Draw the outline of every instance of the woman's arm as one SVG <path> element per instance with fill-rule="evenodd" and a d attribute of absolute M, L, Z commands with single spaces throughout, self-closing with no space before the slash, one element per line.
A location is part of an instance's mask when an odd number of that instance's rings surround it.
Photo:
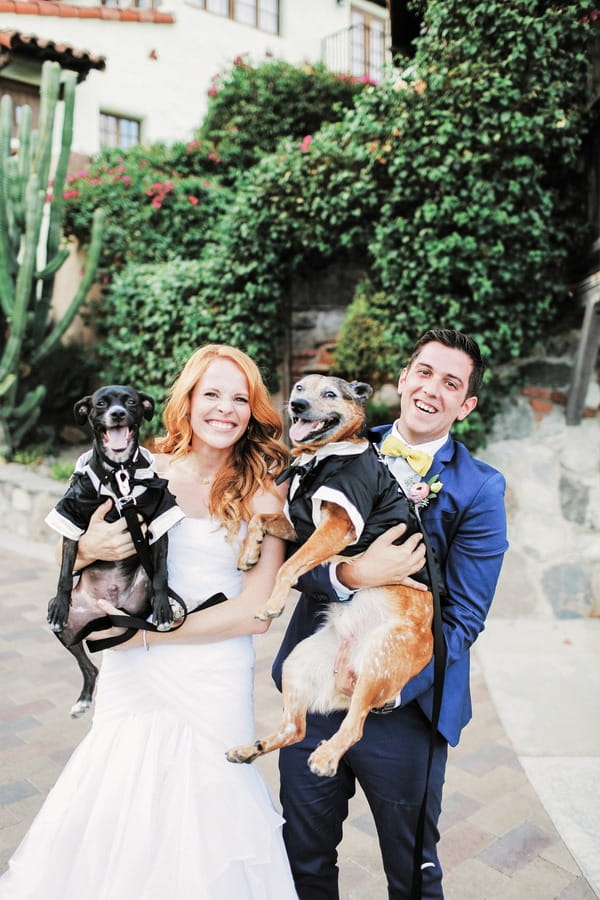
<path fill-rule="evenodd" d="M 253 569 L 243 574 L 241 592 L 227 601 L 204 610 L 199 610 L 190 614 L 184 624 L 173 632 L 146 632 L 146 645 L 185 643 L 209 643 L 243 635 L 262 633 L 268 629 L 270 622 L 264 622 L 255 618 L 255 614 L 263 607 L 272 590 L 277 572 L 284 559 L 285 545 L 282 541 L 267 534 L 262 545 L 260 560 Z M 268 491 L 258 493 L 254 502 L 254 512 L 271 513 L 280 512 L 282 508 L 281 498 Z M 123 645 L 123 649 L 142 646 L 143 636 L 139 632 Z M 114 607 L 101 600 L 99 604 L 105 612 L 115 612 Z"/>

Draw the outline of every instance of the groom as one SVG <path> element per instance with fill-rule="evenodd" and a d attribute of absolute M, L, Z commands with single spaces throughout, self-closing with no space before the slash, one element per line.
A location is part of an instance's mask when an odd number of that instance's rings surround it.
<path fill-rule="evenodd" d="M 437 855 L 438 829 L 448 745 L 457 745 L 461 731 L 471 717 L 469 678 L 469 648 L 483 629 L 507 546 L 503 475 L 474 457 L 448 434 L 454 422 L 463 420 L 476 407 L 484 366 L 477 343 L 462 332 L 434 328 L 422 336 L 399 380 L 401 413 L 395 424 L 375 429 L 388 465 L 406 492 L 418 498 L 423 525 L 441 565 L 447 591 L 442 614 L 447 656 L 442 703 L 434 744 L 426 814 L 422 868 L 422 897 L 431 900 L 443 899 L 441 866 Z M 337 848 L 342 838 L 342 827 L 357 780 L 365 793 L 376 824 L 390 898 L 409 900 L 417 820 L 424 792 L 431 733 L 433 666 L 432 662 L 405 687 L 391 712 L 368 715 L 363 737 L 342 759 L 336 776 L 326 779 L 313 774 L 306 763 L 311 752 L 338 729 L 344 713 L 309 715 L 305 740 L 280 750 L 281 799 L 285 821 L 284 836 L 300 900 L 338 900 Z M 316 570 L 300 580 L 302 595 L 292 617 L 273 668 L 273 677 L 280 687 L 282 663 L 295 645 L 317 628 L 327 601 L 350 601 L 355 589 L 403 581 L 423 565 L 423 549 L 412 541 L 398 547 L 392 543 L 401 533 L 401 525 L 379 538 L 359 561 Z"/>

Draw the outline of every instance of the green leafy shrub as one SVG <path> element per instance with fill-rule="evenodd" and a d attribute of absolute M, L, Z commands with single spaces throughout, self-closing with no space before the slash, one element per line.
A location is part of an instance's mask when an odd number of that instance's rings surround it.
<path fill-rule="evenodd" d="M 231 179 L 252 166 L 264 155 L 274 152 L 280 139 L 288 136 L 301 139 L 314 133 L 325 122 L 338 120 L 342 107 L 351 107 L 368 80 L 329 72 L 321 63 L 296 66 L 281 60 L 270 59 L 254 67 L 242 56 L 236 58 L 230 68 L 214 77 L 209 91 L 210 101 L 207 114 L 197 134 L 199 141 L 207 143 L 215 152 L 224 172 Z"/>
<path fill-rule="evenodd" d="M 192 259 L 199 256 L 215 221 L 226 208 L 230 194 L 210 172 L 216 168 L 195 142 L 185 145 L 177 144 L 170 150 L 163 144 L 146 147 L 135 147 L 128 151 L 106 150 L 85 169 L 70 177 L 65 194 L 65 232 L 85 245 L 89 239 L 92 213 L 97 206 L 102 206 L 107 212 L 100 265 L 107 278 L 130 261 L 143 262 L 165 261 L 179 255 Z"/>
<path fill-rule="evenodd" d="M 430 0 L 414 60 L 405 72 L 394 72 L 382 86 L 365 89 L 340 123 L 324 125 L 309 142 L 288 142 L 245 174 L 231 211 L 218 222 L 219 248 L 205 271 L 202 294 L 230 323 L 238 340 L 249 335 L 251 351 L 264 363 L 273 365 L 273 339 L 282 334 L 288 280 L 305 266 L 319 267 L 334 259 L 360 259 L 369 271 L 378 313 L 368 309 L 370 324 L 385 341 L 369 341 L 360 328 L 345 328 L 337 355 L 347 371 L 355 357 L 368 372 L 385 371 L 406 359 L 416 339 L 431 325 L 462 328 L 478 339 L 485 357 L 495 365 L 527 352 L 569 305 L 568 264 L 585 238 L 584 188 L 579 156 L 586 127 L 585 80 L 589 31 L 579 23 L 577 4 L 506 0 L 498 2 Z M 481 408 L 461 425 L 460 433 L 470 445 L 478 444 L 506 386 L 488 380 Z M 348 314 L 359 320 L 364 314 L 364 302 Z"/>
<path fill-rule="evenodd" d="M 336 361 L 343 373 L 375 381 L 397 375 L 417 338 L 430 326 L 459 327 L 475 336 L 493 367 L 523 354 L 570 308 L 568 268 L 586 234 L 580 153 L 587 126 L 585 89 L 590 29 L 581 22 L 578 4 L 535 0 L 428 0 L 415 55 L 406 71 L 394 70 L 380 86 L 354 87 L 353 105 L 342 111 L 339 98 L 327 100 L 333 121 L 307 126 L 307 118 L 287 119 L 288 109 L 308 111 L 305 76 L 274 62 L 255 69 L 239 60 L 214 88 L 214 96 L 197 141 L 160 160 L 162 180 L 170 178 L 167 159 L 178 159 L 176 169 L 191 178 L 210 178 L 209 165 L 232 185 L 225 211 L 220 203 L 198 237 L 198 263 L 182 292 L 167 285 L 179 266 L 140 277 L 130 270 L 121 294 L 109 296 L 101 354 L 105 367 L 128 358 L 130 344 L 135 373 L 154 372 L 154 387 L 167 385 L 178 368 L 185 340 L 193 348 L 204 340 L 227 340 L 246 349 L 273 379 L 280 363 L 290 284 L 295 274 L 346 261 L 368 273 L 369 285 L 360 286 L 339 340 Z M 471 447 L 481 443 L 489 420 L 508 386 L 488 377 L 479 409 L 456 429 Z M 127 304 L 145 303 L 158 340 L 131 333 Z M 182 340 L 176 345 L 166 339 L 171 305 L 183 297 L 185 319 L 176 324 Z M 277 71 L 289 94 L 285 100 L 269 77 Z M 165 284 L 164 291 L 149 292 L 146 278 Z M 150 352 L 150 366 L 133 346 L 136 341 Z M 170 216 L 177 242 L 185 239 Z M 124 345 L 112 337 L 121 329 Z M 320 110 L 319 123 L 331 115 Z M 139 233 L 148 238 L 147 222 Z M 144 182 L 141 195 L 152 185 Z"/>
<path fill-rule="evenodd" d="M 386 294 L 382 292 L 374 293 L 371 286 L 364 281 L 358 286 L 353 300 L 347 310 L 334 354 L 336 374 L 349 380 L 355 379 L 379 386 L 386 382 L 396 382 L 404 360 L 398 358 L 396 348 L 388 339 L 389 329 L 389 302 Z"/>
<path fill-rule="evenodd" d="M 212 311 L 202 305 L 197 293 L 201 275 L 201 264 L 195 260 L 174 259 L 162 264 L 131 264 L 115 277 L 107 290 L 98 313 L 97 327 L 100 339 L 97 346 L 99 378 L 106 383 L 132 383 L 136 388 L 150 392 L 158 402 L 162 401 L 192 350 L 214 339 Z"/>

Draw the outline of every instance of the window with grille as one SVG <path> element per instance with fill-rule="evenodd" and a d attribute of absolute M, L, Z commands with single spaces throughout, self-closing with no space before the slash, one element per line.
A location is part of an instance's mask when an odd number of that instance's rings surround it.
<path fill-rule="evenodd" d="M 206 11 L 222 16 L 272 34 L 279 34 L 279 0 L 189 0 L 195 5 Z"/>
<path fill-rule="evenodd" d="M 110 113 L 100 112 L 100 147 L 113 147 L 128 148 L 141 142 L 141 124 L 139 120 L 125 117 Z"/>

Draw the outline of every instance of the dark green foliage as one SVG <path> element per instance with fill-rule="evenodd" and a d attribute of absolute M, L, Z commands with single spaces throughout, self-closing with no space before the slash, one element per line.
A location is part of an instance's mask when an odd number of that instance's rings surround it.
<path fill-rule="evenodd" d="M 338 119 L 342 108 L 351 106 L 366 82 L 353 77 L 329 72 L 322 64 L 295 66 L 281 60 L 271 59 L 255 67 L 239 56 L 229 70 L 216 76 L 209 91 L 211 100 L 207 114 L 198 132 L 198 139 L 210 144 L 217 156 L 223 171 L 230 180 L 248 169 L 264 155 L 274 152 L 280 139 L 287 136 L 302 139 L 318 130 L 322 123 Z"/>
<path fill-rule="evenodd" d="M 307 102 L 306 74 L 274 61 L 253 69 L 240 60 L 215 88 L 216 92 L 196 142 L 163 154 L 162 181 L 175 170 L 191 178 L 207 178 L 218 193 L 210 167 L 228 181 L 230 193 L 203 215 L 194 235 L 183 235 L 184 210 L 168 222 L 177 239 L 168 252 L 193 257 L 190 242 L 197 241 L 197 272 L 190 271 L 186 304 L 199 318 L 195 325 L 185 315 L 177 325 L 184 331 L 176 352 L 208 340 L 227 340 L 245 348 L 272 377 L 281 361 L 281 338 L 288 321 L 289 286 L 295 274 L 346 261 L 368 273 L 368 285 L 360 286 L 340 338 L 336 359 L 342 373 L 375 382 L 396 378 L 418 336 L 430 326 L 458 327 L 477 337 L 487 361 L 495 367 L 530 350 L 570 309 L 569 266 L 587 239 L 581 148 L 587 129 L 585 88 L 590 34 L 578 4 L 521 0 L 428 0 L 414 58 L 406 70 L 395 69 L 381 86 L 363 88 L 346 111 L 336 106 L 328 83 L 316 123 L 292 119 L 299 109 L 305 117 L 318 101 Z M 122 351 L 100 349 L 104 360 L 133 358 L 144 384 L 168 385 L 181 360 L 165 337 L 170 322 L 168 305 L 181 303 L 181 291 L 166 286 L 152 295 L 152 361 L 136 351 L 128 320 L 118 324 L 127 340 Z M 481 443 L 489 420 L 508 386 L 488 377 L 478 410 L 456 429 L 471 447 Z M 162 240 L 160 227 L 148 228 L 147 211 L 129 215 L 143 224 L 127 241 Z M 103 341 L 112 341 L 114 311 L 109 297 Z M 130 304 L 147 286 L 132 270 Z M 164 202 L 184 204 L 187 191 L 170 191 Z M 117 208 L 114 218 L 126 220 L 125 207 Z M 289 91 L 285 101 L 278 92 L 280 82 Z"/>
<path fill-rule="evenodd" d="M 338 348 L 338 359 L 348 375 L 354 358 L 366 372 L 383 374 L 405 361 L 415 340 L 431 325 L 462 328 L 477 338 L 488 361 L 495 365 L 527 352 L 569 305 L 568 266 L 586 237 L 580 151 L 586 128 L 585 95 L 588 29 L 579 24 L 577 4 L 506 0 L 495 3 L 430 0 L 415 59 L 407 71 L 393 73 L 383 86 L 365 89 L 341 123 L 324 125 L 309 144 L 289 144 L 250 170 L 240 188 L 237 203 L 219 224 L 220 245 L 203 285 L 203 294 L 234 318 L 236 335 L 252 334 L 252 351 L 266 364 L 286 319 L 281 314 L 289 278 L 304 266 L 320 267 L 333 259 L 358 258 L 369 266 L 374 309 L 352 308 Z M 479 443 L 506 387 L 489 380 L 478 411 L 457 429 L 469 444 Z"/>
<path fill-rule="evenodd" d="M 201 275 L 200 264 L 194 260 L 172 259 L 168 263 L 131 265 L 115 277 L 106 293 L 98 312 L 99 318 L 95 320 L 99 336 L 97 348 L 100 380 L 106 383 L 129 383 L 152 394 L 161 403 L 193 348 L 214 340 L 212 311 L 204 308 L 197 295 Z"/>
<path fill-rule="evenodd" d="M 214 166 L 205 153 L 200 152 L 196 143 L 175 145 L 169 149 L 163 144 L 146 147 L 135 147 L 128 151 L 107 150 L 84 170 L 70 177 L 65 196 L 65 231 L 84 244 L 88 241 L 92 212 L 99 205 L 106 209 L 107 215 L 101 260 L 101 267 L 109 278 L 129 261 L 140 263 L 165 261 L 179 255 L 193 260 L 199 256 L 216 219 L 221 215 L 229 199 L 229 194 L 210 173 Z"/>

